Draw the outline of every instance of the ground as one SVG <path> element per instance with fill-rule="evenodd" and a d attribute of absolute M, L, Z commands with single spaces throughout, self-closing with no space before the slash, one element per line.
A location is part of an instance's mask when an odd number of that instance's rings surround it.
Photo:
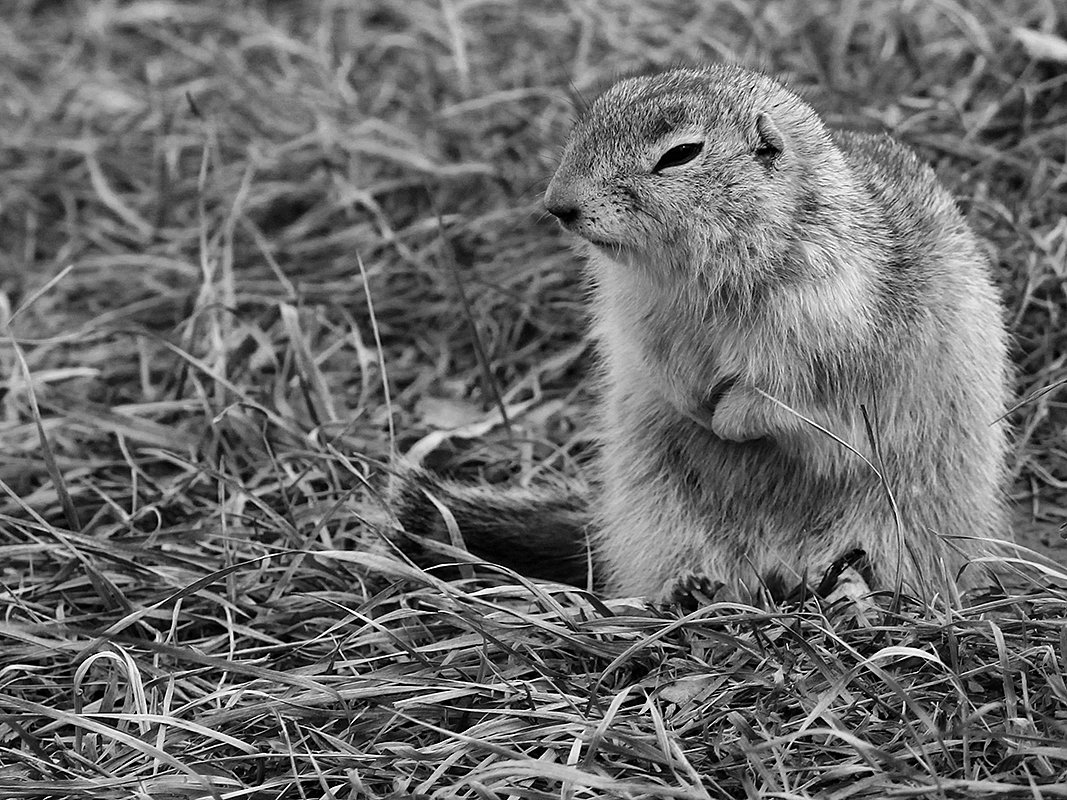
<path fill-rule="evenodd" d="M 1015 344 L 1019 406 L 1013 410 L 1012 490 L 1022 539 L 1063 560 L 1060 527 L 1067 519 L 1067 11 L 1045 0 L 654 2 L 383 2 L 231 3 L 7 0 L 0 23 L 0 349 L 4 380 L 0 437 L 0 789 L 2 797 L 373 797 L 1067 797 L 1067 578 L 1056 567 L 1012 589 L 976 593 L 966 610 L 885 597 L 866 621 L 816 602 L 764 610 L 719 603 L 690 612 L 534 586 L 503 574 L 447 582 L 414 567 L 390 545 L 382 486 L 393 455 L 415 451 L 435 467 L 494 482 L 580 474 L 591 450 L 589 367 L 577 257 L 539 202 L 576 107 L 613 75 L 721 57 L 767 68 L 793 81 L 835 126 L 890 130 L 932 163 L 991 252 Z M 509 409 L 510 433 L 497 420 L 499 405 Z"/>

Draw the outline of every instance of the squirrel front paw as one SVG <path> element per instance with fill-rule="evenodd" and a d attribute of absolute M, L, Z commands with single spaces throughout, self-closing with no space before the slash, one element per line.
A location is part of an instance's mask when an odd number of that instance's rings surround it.
<path fill-rule="evenodd" d="M 772 421 L 773 409 L 771 402 L 758 393 L 751 387 L 736 383 L 718 400 L 711 419 L 711 430 L 718 437 L 724 440 L 736 442 L 750 441 L 770 436 L 773 431 Z"/>

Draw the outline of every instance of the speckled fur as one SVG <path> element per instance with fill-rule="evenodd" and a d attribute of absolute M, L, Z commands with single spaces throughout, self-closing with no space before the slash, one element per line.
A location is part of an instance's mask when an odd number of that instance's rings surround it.
<path fill-rule="evenodd" d="M 1008 399 L 1007 338 L 987 259 L 946 191 L 911 151 L 887 137 L 831 132 L 805 102 L 766 76 L 723 64 L 622 80 L 602 95 L 576 125 L 546 196 L 546 204 L 584 243 L 593 290 L 593 332 L 602 354 L 601 452 L 593 531 L 597 565 L 608 594 L 666 597 L 681 577 L 694 573 L 724 582 L 729 592 L 745 596 L 767 581 L 790 584 L 812 579 L 854 547 L 866 552 L 876 588 L 904 584 L 927 597 L 983 548 L 967 537 L 1003 538 L 1008 530 L 1002 503 L 1006 428 L 1000 417 Z M 881 467 L 899 509 L 899 525 L 881 480 L 864 460 L 796 416 L 800 414 L 823 426 Z M 698 157 L 679 166 L 655 169 L 665 151 L 686 142 L 703 143 Z M 769 157 L 757 122 L 781 136 Z M 873 452 L 861 408 L 866 408 L 880 448 Z"/>

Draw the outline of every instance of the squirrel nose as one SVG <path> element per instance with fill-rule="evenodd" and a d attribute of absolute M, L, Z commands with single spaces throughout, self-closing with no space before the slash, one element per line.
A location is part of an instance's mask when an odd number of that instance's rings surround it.
<path fill-rule="evenodd" d="M 573 223 L 577 222 L 580 216 L 580 210 L 577 206 L 560 202 L 561 203 L 551 203 L 546 205 L 546 210 L 566 226 L 572 225 Z"/>

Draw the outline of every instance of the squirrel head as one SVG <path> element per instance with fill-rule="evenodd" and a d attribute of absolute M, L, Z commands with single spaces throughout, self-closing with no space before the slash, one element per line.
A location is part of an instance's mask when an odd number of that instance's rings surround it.
<path fill-rule="evenodd" d="M 611 256 L 665 268 L 714 263 L 716 254 L 740 253 L 750 265 L 796 238 L 795 220 L 831 199 L 835 188 L 824 166 L 829 159 L 840 175 L 845 166 L 825 126 L 809 105 L 767 76 L 725 63 L 624 79 L 605 91 L 576 123 L 545 196 L 546 208 L 568 229 Z"/>

